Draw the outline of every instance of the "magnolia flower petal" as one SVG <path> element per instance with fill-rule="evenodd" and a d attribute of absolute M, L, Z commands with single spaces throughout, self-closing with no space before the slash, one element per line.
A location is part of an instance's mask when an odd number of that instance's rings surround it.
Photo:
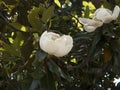
<path fill-rule="evenodd" d="M 98 27 L 93 26 L 90 26 L 84 25 L 84 27 L 85 31 L 90 32 L 96 31 L 94 30 Z"/>
<path fill-rule="evenodd" d="M 54 54 L 55 56 L 60 57 L 67 55 L 71 50 L 73 46 L 73 41 L 72 37 L 67 35 L 64 35 L 62 36 L 55 41 L 57 46 L 58 46 L 57 50 L 58 49 Z"/>
<path fill-rule="evenodd" d="M 108 9 L 104 8 L 100 8 L 95 11 L 93 19 L 95 20 L 99 20 L 103 22 L 104 23 L 109 23 L 113 20 L 112 15 L 112 11 Z"/>
<path fill-rule="evenodd" d="M 112 16 L 113 20 L 116 20 L 119 15 L 120 11 L 120 7 L 119 6 L 115 6 L 115 8 L 114 8 Z"/>
<path fill-rule="evenodd" d="M 54 38 L 59 37 L 60 37 L 59 34 L 55 34 L 55 33 L 45 31 L 42 35 L 41 35 L 39 44 L 40 44 L 41 49 L 49 54 L 53 54 L 55 51 L 56 53 L 57 47 L 54 42 Z"/>
<path fill-rule="evenodd" d="M 106 12 L 110 14 L 111 15 L 112 15 L 112 11 L 108 9 L 104 8 L 99 8 L 94 12 L 94 16 L 95 15 L 102 12 Z"/>
<path fill-rule="evenodd" d="M 85 18 L 79 18 L 79 20 L 83 25 L 92 26 L 99 27 L 103 25 L 103 22 L 102 22 L 98 20 L 91 19 Z"/>
<path fill-rule="evenodd" d="M 83 25 L 87 25 L 90 24 L 91 20 L 92 19 L 84 18 L 79 18 L 79 22 L 83 24 Z"/>
<path fill-rule="evenodd" d="M 90 25 L 95 22 L 94 21 L 94 20 L 86 18 L 79 18 L 79 22 L 83 24 L 84 25 Z"/>

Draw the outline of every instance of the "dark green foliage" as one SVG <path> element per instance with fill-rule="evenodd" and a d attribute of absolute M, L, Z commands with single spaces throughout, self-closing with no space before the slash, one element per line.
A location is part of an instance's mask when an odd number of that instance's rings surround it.
<path fill-rule="evenodd" d="M 115 78 L 119 78 L 120 74 L 120 17 L 117 21 L 113 21 L 109 24 L 105 24 L 101 27 L 97 28 L 94 32 L 89 33 L 81 30 L 78 26 L 78 18 L 74 16 L 76 15 L 80 17 L 82 13 L 82 4 L 83 0 L 70 0 L 72 6 L 69 5 L 69 0 L 58 0 L 60 5 L 64 5 L 63 9 L 55 4 L 54 0 L 0 0 L 0 73 L 0 90 L 108 90 L 109 87 L 112 90 L 120 90 L 120 82 L 116 87 L 113 82 Z M 74 40 L 74 45 L 70 53 L 64 57 L 58 58 L 54 56 L 48 54 L 41 50 L 38 42 L 40 36 L 45 30 L 49 31 L 53 31 L 61 34 L 68 34 L 72 36 Z M 115 4 L 120 5 L 119 0 L 97 0 L 91 0 L 97 8 L 102 4 L 106 7 L 110 8 L 112 11 Z M 84 12 L 85 17 L 89 17 L 90 12 L 90 8 L 88 6 Z M 99 5 L 98 2 L 102 2 Z"/>

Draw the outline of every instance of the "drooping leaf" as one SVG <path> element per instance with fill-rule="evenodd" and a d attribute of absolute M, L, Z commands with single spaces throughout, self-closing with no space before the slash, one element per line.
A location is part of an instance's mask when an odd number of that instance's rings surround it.
<path fill-rule="evenodd" d="M 47 64 L 49 68 L 49 69 L 51 72 L 56 74 L 56 75 L 68 80 L 69 81 L 71 81 L 71 78 L 65 74 L 59 66 L 51 60 L 48 62 L 47 63 Z"/>
<path fill-rule="evenodd" d="M 94 53 L 96 49 L 97 44 L 98 44 L 101 39 L 101 37 L 102 35 L 100 30 L 96 30 L 95 32 L 95 36 L 93 38 L 92 44 L 90 49 L 89 52 L 90 55 L 94 54 Z"/>

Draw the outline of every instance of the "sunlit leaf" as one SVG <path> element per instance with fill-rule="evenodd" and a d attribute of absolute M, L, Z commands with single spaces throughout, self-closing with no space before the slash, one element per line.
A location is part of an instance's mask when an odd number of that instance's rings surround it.
<path fill-rule="evenodd" d="M 54 0 L 54 3 L 59 7 L 61 7 L 61 4 L 59 0 Z"/>

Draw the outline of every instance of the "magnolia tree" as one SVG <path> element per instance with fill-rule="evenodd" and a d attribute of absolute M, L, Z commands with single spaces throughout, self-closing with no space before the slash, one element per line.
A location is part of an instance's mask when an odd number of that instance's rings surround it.
<path fill-rule="evenodd" d="M 57 0 L 0 0 L 0 72 L 1 70 L 0 79 L 0 90 L 120 90 L 120 84 L 118 80 L 120 77 L 120 14 L 120 1 L 118 0 Z"/>

